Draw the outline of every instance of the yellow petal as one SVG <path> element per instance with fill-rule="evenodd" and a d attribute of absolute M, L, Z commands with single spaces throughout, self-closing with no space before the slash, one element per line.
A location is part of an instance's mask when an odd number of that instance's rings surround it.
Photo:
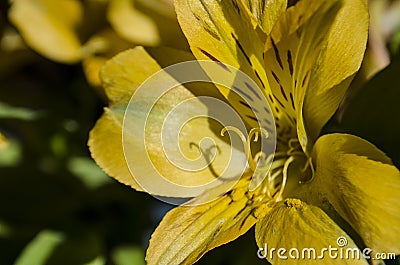
<path fill-rule="evenodd" d="M 192 264 L 196 261 L 208 251 L 216 247 L 234 240 L 249 230 L 256 222 L 259 213 L 268 212 L 268 209 L 264 206 L 254 205 L 247 197 L 245 193 L 248 189 L 248 180 L 242 179 L 234 189 L 213 202 L 197 206 L 180 206 L 170 211 L 163 219 L 153 234 L 151 238 L 149 247 L 147 251 L 146 260 L 149 265 L 154 264 Z M 207 199 L 208 195 L 207 193 L 194 200 L 201 202 Z"/>
<path fill-rule="evenodd" d="M 160 69 L 156 62 L 145 52 L 143 48 L 136 48 L 136 49 L 125 52 L 106 63 L 102 72 L 102 79 L 105 92 L 110 101 L 110 106 L 114 105 L 119 107 L 106 108 L 104 113 L 90 133 L 88 144 L 93 158 L 100 167 L 109 175 L 115 178 L 119 181 L 137 190 L 141 191 L 142 189 L 131 174 L 124 157 L 122 141 L 122 125 L 124 112 L 128 101 L 136 88 L 151 75 Z M 128 68 L 132 71 L 127 72 Z M 133 71 L 135 75 L 130 74 Z"/>
<path fill-rule="evenodd" d="M 305 122 L 305 127 L 310 141 L 314 142 L 320 133 L 321 129 L 334 113 L 342 100 L 345 93 L 350 83 L 361 64 L 365 52 L 368 35 L 368 30 L 369 18 L 366 0 L 346 0 L 335 19 L 334 23 L 329 31 L 327 40 L 312 69 L 308 86 L 304 101 L 303 114 Z"/>
<path fill-rule="evenodd" d="M 91 85 L 97 88 L 101 86 L 100 73 L 101 68 L 107 60 L 111 58 L 120 52 L 121 52 L 132 47 L 132 44 L 122 39 L 110 28 L 106 28 L 106 29 L 102 31 L 91 37 L 88 41 L 88 43 L 102 42 L 103 52 L 88 56 L 83 59 L 82 63 L 86 77 L 90 85 Z"/>
<path fill-rule="evenodd" d="M 226 70 L 226 76 L 231 72 L 224 64 L 230 65 L 239 69 L 245 73 L 256 82 L 258 87 L 249 88 L 244 84 L 235 84 L 240 86 L 240 91 L 236 93 L 231 89 L 234 85 L 229 88 L 225 86 L 217 86 L 221 93 L 240 114 L 247 123 L 254 127 L 259 127 L 254 113 L 251 108 L 243 104 L 245 98 L 250 98 L 249 101 L 255 101 L 263 96 L 263 89 L 269 89 L 265 74 L 262 57 L 264 44 L 266 35 L 257 23 L 254 23 L 254 17 L 250 12 L 248 6 L 244 6 L 243 1 L 226 1 L 208 0 L 204 1 L 186 0 L 176 0 L 175 4 L 178 20 L 184 33 L 188 40 L 192 51 L 197 59 L 215 61 L 221 68 Z M 205 70 L 211 77 L 213 72 Z M 270 19 L 269 23 L 273 23 Z M 278 13 L 274 11 L 273 14 Z"/>
<path fill-rule="evenodd" d="M 308 83 L 311 70 L 323 46 L 323 42 L 340 6 L 340 1 L 316 1 L 307 0 L 298 2 L 295 6 L 289 8 L 278 20 L 266 42 L 264 56 L 266 72 L 271 86 L 271 91 L 268 96 L 278 119 L 277 126 L 280 131 L 289 133 L 285 133 L 289 139 L 295 137 L 297 132 L 293 129 L 297 125 L 301 143 L 304 150 L 307 144 L 307 138 L 304 134 L 304 127 L 302 115 L 302 107 L 305 93 Z"/>
<path fill-rule="evenodd" d="M 297 125 L 297 132 L 291 130 L 292 136 L 297 133 L 304 151 L 309 152 L 322 127 L 336 110 L 353 75 L 360 65 L 365 47 L 368 29 L 368 15 L 364 0 L 330 1 L 321 1 L 303 0 L 287 10 L 280 18 L 266 41 L 264 58 L 266 71 L 272 92 L 268 96 L 273 108 L 277 110 L 279 119 L 277 126 L 283 133 Z M 356 38 L 346 37 L 355 33 Z"/>
<path fill-rule="evenodd" d="M 342 249 L 343 257 L 346 257 L 346 249 L 353 249 L 358 251 L 357 247 L 350 237 L 337 225 L 319 208 L 305 203 L 297 199 L 287 199 L 283 202 L 277 203 L 265 217 L 257 222 L 256 227 L 256 240 L 260 249 L 258 255 L 266 258 L 273 264 L 339 264 L 359 264 L 368 264 L 363 258 L 360 252 L 360 259 L 356 256 L 352 256 L 352 252 L 348 255 L 349 259 L 341 258 L 340 254 Z M 348 243 L 341 245 L 339 239 Z M 330 256 L 329 248 L 337 248 L 331 251 L 332 255 Z"/>
<path fill-rule="evenodd" d="M 264 31 L 267 34 L 269 34 L 281 14 L 286 10 L 287 4 L 287 0 L 252 0 L 248 1 L 243 1 L 245 6 L 247 7 L 249 12 L 253 15 L 259 25 Z"/>
<path fill-rule="evenodd" d="M 108 14 L 108 18 L 111 24 L 116 31 L 122 36 L 128 40 L 134 43 L 139 43 L 143 45 L 155 45 L 159 44 L 160 40 L 158 29 L 156 24 L 152 18 L 142 13 L 135 9 L 133 5 L 133 1 L 129 0 L 111 0 L 109 4 Z"/>
<path fill-rule="evenodd" d="M 112 109 L 106 108 L 104 113 L 100 119 L 96 123 L 95 127 L 91 130 L 88 143 L 91 154 L 96 163 L 109 175 L 124 184 L 130 186 L 136 190 L 141 191 L 142 189 L 132 176 L 130 172 L 123 153 L 122 136 L 122 131 L 123 111 L 119 110 L 117 113 L 117 108 Z"/>
<path fill-rule="evenodd" d="M 93 157 L 101 167 L 118 180 L 139 190 L 143 189 L 138 187 L 138 178 L 141 185 L 145 185 L 145 190 L 152 194 L 173 197 L 194 197 L 201 193 L 209 185 L 216 185 L 228 179 L 240 177 L 245 167 L 246 160 L 244 154 L 237 150 L 232 148 L 229 141 L 213 132 L 219 133 L 222 128 L 221 124 L 207 119 L 209 108 L 183 86 L 178 86 L 168 91 L 159 99 L 155 98 L 154 92 L 141 90 L 141 97 L 135 97 L 135 102 L 127 112 L 127 116 L 123 124 L 124 115 L 129 101 L 136 90 L 146 79 L 161 69 L 155 58 L 164 66 L 190 58 L 187 53 L 169 49 L 150 49 L 149 53 L 141 47 L 121 53 L 105 64 L 102 70 L 101 75 L 105 91 L 112 103 L 91 133 L 89 143 Z M 182 161 L 190 163 L 199 163 L 206 166 L 194 169 L 180 166 Z M 145 130 L 134 122 L 138 119 L 146 119 Z M 204 150 L 208 150 L 214 155 L 214 159 L 210 161 Z M 127 167 L 136 172 L 135 179 L 126 171 Z M 210 88 L 202 83 L 200 89 L 203 94 Z M 201 113 L 200 117 L 186 120 L 188 116 Z M 122 150 L 122 133 L 124 126 L 124 150 Z M 214 139 L 213 143 L 209 141 L 202 143 L 202 139 Z M 145 109 L 149 104 L 153 106 L 149 112 Z M 154 88 L 159 88 L 164 84 L 159 82 Z M 194 188 L 192 189 L 179 189 L 183 186 Z M 166 126 L 173 126 L 168 129 L 163 131 Z M 179 141 L 173 146 L 175 138 Z M 114 138 L 108 141 L 109 136 Z"/>
<path fill-rule="evenodd" d="M 85 73 L 86 78 L 90 85 L 97 87 L 101 85 L 100 75 L 99 77 L 101 67 L 104 65 L 107 60 L 108 59 L 103 57 L 97 56 L 90 56 L 84 59 L 83 62 L 83 69 Z"/>
<path fill-rule="evenodd" d="M 9 19 L 18 29 L 28 45 L 36 51 L 50 59 L 60 62 L 69 63 L 73 63 L 79 61 L 82 56 L 81 45 L 76 29 L 83 16 L 82 4 L 78 1 L 63 0 L 59 1 L 45 0 L 14 0 L 9 11 Z"/>
<path fill-rule="evenodd" d="M 362 238 L 366 246 L 377 252 L 391 252 L 400 253 L 400 201 L 399 191 L 400 187 L 400 173 L 387 156 L 373 145 L 367 141 L 355 136 L 343 134 L 329 134 L 318 139 L 313 150 L 313 158 L 316 164 L 316 176 L 312 184 L 326 196 L 335 209 L 354 229 Z"/>
<path fill-rule="evenodd" d="M 149 1 L 147 0 L 110 0 L 107 16 L 113 28 L 121 37 L 135 44 L 150 46 L 164 45 L 182 49 L 187 49 L 187 43 L 178 24 L 174 10 L 173 5 L 164 0 Z"/>
<path fill-rule="evenodd" d="M 115 102 L 122 102 L 127 103 L 134 91 L 138 87 L 151 75 L 160 70 L 159 66 L 155 60 L 145 52 L 143 48 L 139 47 L 120 54 L 107 62 L 100 73 L 103 86 L 111 104 Z M 134 75 L 130 73 L 135 73 Z"/>

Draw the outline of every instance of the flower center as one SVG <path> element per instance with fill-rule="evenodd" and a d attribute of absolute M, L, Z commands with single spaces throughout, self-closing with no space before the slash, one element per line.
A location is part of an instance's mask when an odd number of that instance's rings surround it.
<path fill-rule="evenodd" d="M 295 174 L 291 174 L 298 178 L 297 180 L 297 184 L 302 184 L 309 183 L 314 177 L 315 172 L 311 157 L 307 157 L 303 151 L 297 138 L 293 138 L 288 141 L 287 146 L 280 146 L 280 151 L 268 155 L 262 151 L 256 152 L 252 152 L 252 142 L 257 142 L 261 136 L 262 137 L 268 138 L 269 134 L 265 129 L 259 128 L 255 128 L 251 129 L 247 138 L 245 136 L 238 128 L 231 126 L 226 126 L 221 131 L 221 136 L 224 136 L 227 131 L 231 131 L 237 134 L 241 139 L 245 148 L 245 152 L 250 170 L 253 172 L 253 179 L 261 179 L 262 181 L 260 185 L 254 191 L 255 197 L 252 199 L 263 201 L 281 201 L 283 198 L 283 194 L 288 182 L 289 174 L 289 166 L 296 164 L 295 168 L 299 169 Z"/>

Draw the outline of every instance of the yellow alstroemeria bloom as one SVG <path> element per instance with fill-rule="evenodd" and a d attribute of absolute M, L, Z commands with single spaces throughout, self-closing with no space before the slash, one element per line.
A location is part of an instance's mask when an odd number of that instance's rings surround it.
<path fill-rule="evenodd" d="M 27 44 L 33 49 L 42 55 L 54 61 L 65 63 L 75 63 L 94 53 L 108 51 L 112 48 L 113 39 L 108 39 L 102 31 L 106 31 L 106 21 L 107 19 L 113 28 L 121 38 L 133 44 L 154 46 L 162 44 L 171 45 L 180 41 L 180 31 L 173 13 L 173 6 L 164 0 L 153 1 L 113 0 L 90 1 L 66 0 L 55 1 L 47 0 L 12 0 L 8 15 L 11 22 L 20 32 Z M 120 41 L 117 36 L 113 36 L 114 41 Z"/>
<path fill-rule="evenodd" d="M 344 134 L 329 134 L 321 136 L 321 129 L 336 110 L 361 63 L 365 49 L 368 31 L 368 14 L 366 0 L 328 0 L 324 1 L 302 0 L 287 9 L 287 1 L 195 0 L 175 0 L 178 19 L 196 58 L 214 61 L 222 67 L 226 64 L 240 69 L 254 80 L 260 88 L 248 97 L 265 96 L 272 107 L 277 131 L 277 143 L 275 157 L 264 181 L 254 190 L 248 190 L 255 166 L 249 166 L 233 189 L 222 193 L 216 200 L 206 203 L 220 188 L 204 192 L 191 202 L 199 206 L 178 206 L 166 215 L 152 236 L 146 258 L 148 264 L 192 264 L 208 251 L 237 238 L 255 225 L 257 245 L 264 250 L 284 248 L 287 259 L 277 257 L 276 253 L 263 253 L 272 264 L 369 264 L 364 257 L 336 259 L 327 255 L 318 259 L 290 258 L 288 250 L 314 248 L 319 256 L 325 247 L 344 247 L 338 239 L 345 239 L 347 248 L 368 247 L 374 253 L 400 253 L 400 196 L 397 191 L 400 187 L 400 172 L 386 155 L 370 143 L 356 136 Z M 108 174 L 140 191 L 141 187 L 132 176 L 125 160 L 121 139 L 123 116 L 129 100 L 139 86 L 150 76 L 166 66 L 193 58 L 190 54 L 168 49 L 149 49 L 137 48 L 120 54 L 104 66 L 102 73 L 103 84 L 111 103 L 91 133 L 89 143 L 92 155 L 96 161 Z M 187 99 L 196 98 L 200 90 L 180 86 L 156 104 L 157 113 L 150 115 L 152 129 L 157 130 L 169 108 Z M 149 156 L 171 176 L 190 179 L 190 174 L 168 166 L 168 161 L 162 158 L 162 146 L 158 145 L 159 134 L 150 131 Z M 251 128 L 258 128 L 253 108 L 242 103 L 239 95 L 232 95 L 228 89 L 218 86 L 218 90 L 237 111 Z M 199 135 L 212 135 L 216 132 L 208 123 L 200 121 L 185 128 L 189 139 L 180 140 L 180 148 L 203 137 Z M 220 155 L 225 154 L 226 144 L 221 138 L 214 138 Z M 257 163 L 260 156 L 249 157 L 249 165 Z M 200 92 L 213 95 L 212 88 L 206 87 Z M 136 115 L 143 115 L 141 105 L 136 105 Z M 215 173 L 219 162 L 211 163 Z M 199 103 L 192 106 L 205 107 Z M 200 177 L 207 177 L 205 172 Z"/>
<path fill-rule="evenodd" d="M 98 77 L 101 66 L 110 58 L 119 52 L 136 45 L 156 46 L 161 45 L 176 47 L 182 49 L 187 48 L 187 43 L 178 25 L 172 4 L 166 0 L 147 1 L 137 0 L 90 0 L 86 1 L 72 0 L 12 0 L 8 12 L 8 17 L 13 26 L 18 30 L 26 44 L 34 51 L 49 59 L 60 63 L 73 64 L 82 61 L 88 81 L 95 86 L 100 86 L 100 81 Z"/>

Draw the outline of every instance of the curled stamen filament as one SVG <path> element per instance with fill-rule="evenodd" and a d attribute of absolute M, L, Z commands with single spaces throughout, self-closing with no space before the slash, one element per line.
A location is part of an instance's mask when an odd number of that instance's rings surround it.
<path fill-rule="evenodd" d="M 261 160 L 260 159 L 264 160 L 266 156 L 264 152 L 258 152 L 254 157 L 254 163 L 259 163 L 257 162 Z M 265 164 L 268 164 L 269 161 L 267 159 Z"/>
<path fill-rule="evenodd" d="M 274 174 L 271 174 L 272 171 L 269 171 L 268 176 L 268 183 L 273 186 L 275 184 L 273 184 L 275 179 L 281 174 L 282 174 L 283 170 L 282 169 L 278 169 Z M 267 191 L 267 196 L 270 198 L 272 198 L 273 194 L 271 194 L 271 190 L 274 188 L 268 188 Z"/>
<path fill-rule="evenodd" d="M 221 136 L 224 136 L 227 131 L 231 131 L 237 134 L 240 138 L 244 146 L 246 158 L 248 162 L 249 168 L 253 171 L 256 180 L 255 182 L 258 187 L 262 180 L 267 175 L 267 180 L 266 182 L 257 193 L 266 195 L 270 200 L 278 201 L 282 200 L 283 195 L 288 179 L 288 173 L 290 165 L 297 159 L 305 157 L 304 153 L 298 139 L 290 139 L 288 143 L 288 150 L 274 153 L 268 155 L 262 151 L 257 152 L 253 158 L 251 150 L 251 142 L 257 142 L 262 135 L 266 138 L 270 137 L 268 133 L 265 129 L 259 128 L 254 128 L 250 130 L 247 139 L 244 133 L 237 128 L 232 126 L 226 126 L 221 131 Z M 310 179 L 304 180 L 300 180 L 300 183 L 307 183 L 313 180 L 315 173 L 314 167 L 311 158 L 308 158 L 304 167 L 301 171 L 304 173 L 310 168 L 312 175 Z M 270 168 L 267 166 L 272 163 Z"/>
<path fill-rule="evenodd" d="M 269 134 L 265 129 L 261 128 L 252 128 L 249 133 L 248 139 L 250 140 L 253 136 L 254 135 L 255 135 L 254 142 L 257 142 L 258 140 L 258 136 L 260 132 L 262 136 L 263 134 L 265 138 L 268 138 L 269 136 Z"/>
<path fill-rule="evenodd" d="M 293 138 L 289 140 L 288 144 L 289 150 L 287 151 L 287 155 L 292 156 L 303 156 L 304 154 L 303 152 L 299 150 L 301 147 L 297 138 Z"/>
<path fill-rule="evenodd" d="M 276 201 L 278 201 L 282 200 L 282 198 L 283 192 L 287 182 L 288 176 L 288 169 L 290 164 L 294 161 L 294 157 L 292 156 L 288 158 L 285 163 L 283 169 L 282 182 L 279 193 L 277 194 Z"/>
<path fill-rule="evenodd" d="M 243 143 L 245 148 L 245 152 L 246 156 L 250 169 L 254 172 L 257 166 L 256 164 L 261 157 L 264 158 L 266 155 L 262 152 L 261 151 L 256 154 L 254 158 L 252 157 L 251 148 L 251 140 L 254 135 L 254 142 L 257 142 L 260 134 L 267 138 L 269 137 L 269 133 L 264 129 L 260 128 L 254 128 L 250 130 L 247 140 L 244 134 L 237 128 L 233 126 L 225 126 L 221 131 L 221 136 L 224 136 L 227 131 L 231 131 L 236 133 L 240 138 Z"/>
<path fill-rule="evenodd" d="M 251 167 L 250 161 L 251 155 L 251 151 L 248 147 L 247 142 L 248 142 L 245 136 L 242 131 L 241 131 L 237 128 L 233 126 L 227 126 L 221 129 L 221 136 L 224 136 L 226 132 L 231 131 L 237 134 L 240 138 L 242 142 L 245 149 L 245 153 L 247 161 L 249 161 L 250 167 Z"/>
<path fill-rule="evenodd" d="M 299 140 L 297 138 L 293 138 L 288 141 L 288 145 L 290 149 L 296 149 L 296 146 L 293 145 L 296 144 L 298 145 L 299 144 Z"/>
<path fill-rule="evenodd" d="M 260 128 L 254 128 L 250 130 L 248 137 L 247 145 L 247 149 L 249 154 L 248 157 L 248 161 L 250 169 L 254 172 L 257 166 L 257 163 L 260 158 L 261 157 L 265 158 L 265 154 L 262 152 L 261 151 L 257 153 L 254 157 L 253 159 L 251 156 L 251 140 L 254 134 L 254 140 L 252 141 L 257 142 L 258 140 L 259 134 L 263 135 L 266 138 L 270 137 L 269 136 L 268 132 L 264 129 Z"/>
<path fill-rule="evenodd" d="M 303 173 L 306 172 L 306 171 L 309 167 L 311 171 L 311 175 L 312 174 L 310 179 L 306 180 L 300 180 L 299 183 L 301 184 L 305 184 L 309 183 L 314 179 L 315 171 L 313 164 L 312 159 L 310 156 L 307 160 L 307 161 L 303 169 L 301 170 Z"/>
<path fill-rule="evenodd" d="M 231 131 L 236 133 L 241 139 L 243 143 L 246 143 L 247 141 L 243 133 L 237 128 L 233 126 L 227 126 L 223 128 L 222 128 L 221 132 L 221 136 L 224 136 L 226 132 Z"/>

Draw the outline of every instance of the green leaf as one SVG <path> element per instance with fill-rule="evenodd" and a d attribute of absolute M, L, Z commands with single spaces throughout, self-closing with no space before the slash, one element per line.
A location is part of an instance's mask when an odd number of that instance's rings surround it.
<path fill-rule="evenodd" d="M 5 237 L 9 236 L 12 232 L 11 226 L 10 228 L 9 225 L 0 220 L 0 237 Z"/>
<path fill-rule="evenodd" d="M 83 265 L 105 265 L 106 263 L 104 258 L 100 256 L 98 257 L 97 257 L 93 260 Z"/>
<path fill-rule="evenodd" d="M 21 161 L 22 151 L 22 147 L 20 143 L 16 140 L 12 139 L 7 139 L 7 141 L 3 146 L 0 151 L 0 166 L 3 167 L 9 167 L 17 165 Z"/>
<path fill-rule="evenodd" d="M 142 248 L 135 246 L 122 246 L 116 249 L 115 249 L 112 255 L 113 262 L 117 265 L 129 265 L 133 264 L 138 265 L 145 265 L 145 256 L 144 251 Z"/>
<path fill-rule="evenodd" d="M 17 259 L 14 265 L 29 265 L 33 264 L 38 265 L 45 264 L 55 248 L 64 240 L 63 234 L 54 231 L 44 230 L 37 235 L 25 248 L 22 253 Z"/>
<path fill-rule="evenodd" d="M 390 48 L 392 53 L 395 54 L 399 54 L 400 44 L 400 26 L 399 26 L 393 36 L 390 44 Z"/>
<path fill-rule="evenodd" d="M 80 180 L 84 182 L 85 185 L 89 188 L 95 189 L 96 188 L 103 185 L 103 184 L 110 183 L 111 179 L 97 166 L 93 160 L 87 157 L 72 157 L 69 161 L 67 167 L 74 175 L 78 176 Z"/>
<path fill-rule="evenodd" d="M 88 233 L 84 231 L 80 230 L 79 232 L 79 236 L 69 236 L 60 244 L 54 250 L 48 261 L 47 265 L 59 265 L 82 264 L 92 264 L 97 261 L 98 257 L 104 252 L 103 243 L 97 234 L 98 233 Z M 99 263 L 94 263 L 96 265 Z"/>
<path fill-rule="evenodd" d="M 39 117 L 40 113 L 26 108 L 16 107 L 10 105 L 2 102 L 0 102 L 0 119 L 18 119 L 27 121 L 31 121 L 36 119 Z"/>

